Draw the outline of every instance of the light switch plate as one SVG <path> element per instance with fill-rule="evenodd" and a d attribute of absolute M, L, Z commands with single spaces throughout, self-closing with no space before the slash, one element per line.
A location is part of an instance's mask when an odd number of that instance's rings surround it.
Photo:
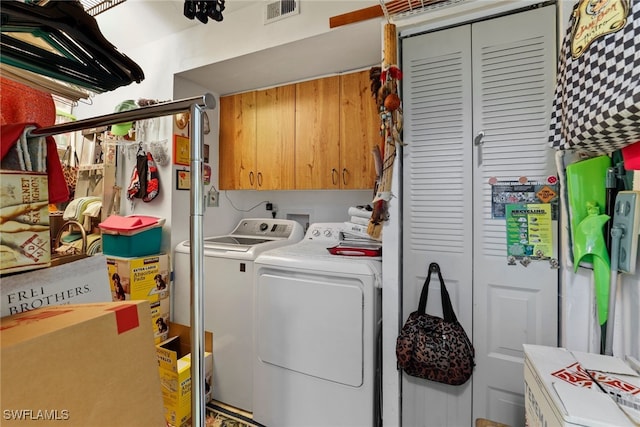
<path fill-rule="evenodd" d="M 622 230 L 622 236 L 620 240 L 618 259 L 618 270 L 624 273 L 635 274 L 638 245 L 638 235 L 640 231 L 640 191 L 620 191 L 617 195 L 615 205 L 612 228 L 617 227 Z"/>

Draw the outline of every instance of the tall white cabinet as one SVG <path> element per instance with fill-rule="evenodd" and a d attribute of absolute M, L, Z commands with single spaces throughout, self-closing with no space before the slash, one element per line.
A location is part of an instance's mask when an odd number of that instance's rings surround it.
<path fill-rule="evenodd" d="M 430 262 L 439 263 L 459 320 L 472 338 L 476 353 L 476 367 L 471 381 L 461 386 L 449 386 L 402 375 L 402 424 L 408 426 L 471 426 L 477 418 L 486 418 L 512 425 L 524 425 L 523 343 L 556 345 L 558 333 L 558 271 L 551 268 L 549 262 L 535 261 L 527 266 L 507 265 L 506 221 L 491 217 L 491 176 L 503 181 L 517 181 L 522 175 L 534 182 L 555 174 L 554 154 L 547 144 L 548 123 L 555 81 L 556 61 L 556 29 L 555 6 L 547 6 L 408 37 L 401 40 L 403 78 L 402 89 L 405 119 L 403 160 L 403 320 L 417 308 L 421 288 Z M 427 312 L 440 316 L 439 283 L 432 279 Z"/>

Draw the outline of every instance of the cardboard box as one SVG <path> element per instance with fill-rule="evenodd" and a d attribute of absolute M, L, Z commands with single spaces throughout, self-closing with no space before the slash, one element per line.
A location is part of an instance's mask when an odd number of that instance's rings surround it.
<path fill-rule="evenodd" d="M 107 265 L 106 258 L 100 254 L 58 266 L 2 277 L 0 284 L 0 316 L 6 316 L 47 306 L 69 304 L 100 302 L 112 302 L 109 281 L 107 277 Z"/>
<path fill-rule="evenodd" d="M 640 424 L 640 411 L 633 408 L 640 408 L 640 376 L 620 359 L 613 357 L 590 353 L 574 352 L 561 348 L 532 345 L 524 345 L 525 355 L 524 379 L 525 383 L 525 403 L 526 423 L 528 427 L 549 426 L 585 426 L 594 427 L 635 426 L 631 419 Z"/>
<path fill-rule="evenodd" d="M 125 300 L 146 300 L 150 302 L 155 342 L 157 344 L 167 339 L 169 335 L 168 329 L 170 312 L 169 283 L 170 269 L 169 256 L 165 254 L 151 256 L 130 258 L 107 256 L 108 276 L 111 283 L 112 301 Z"/>
<path fill-rule="evenodd" d="M 48 204 L 48 178 L 46 173 L 3 170 L 0 173 L 0 213 L 1 217 L 0 250 L 0 274 L 4 274 L 40 268 L 49 267 L 51 255 L 51 243 Z"/>
<path fill-rule="evenodd" d="M 165 412 L 165 418 L 168 424 L 175 427 L 185 427 L 190 426 L 191 414 L 191 348 L 190 327 L 171 322 L 170 327 L 172 337 L 156 346 L 163 400 Z M 213 376 L 212 332 L 205 332 L 205 358 L 204 362 L 206 395 L 204 397 L 205 402 L 209 402 L 212 396 Z"/>
<path fill-rule="evenodd" d="M 0 382 L 2 418 L 2 426 L 68 425 L 97 427 L 130 426 L 165 426 L 153 333 L 150 324 L 149 304 L 146 300 L 114 303 L 78 304 L 45 307 L 2 318 L 0 326 L 1 335 Z"/>

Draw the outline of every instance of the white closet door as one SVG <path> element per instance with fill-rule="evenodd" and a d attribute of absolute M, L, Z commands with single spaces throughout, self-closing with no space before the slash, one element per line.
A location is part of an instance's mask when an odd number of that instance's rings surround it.
<path fill-rule="evenodd" d="M 547 147 L 548 122 L 555 81 L 556 59 L 555 6 L 542 8 L 472 24 L 474 136 L 484 131 L 483 145 L 474 149 L 474 252 L 473 256 L 474 276 L 474 325 L 473 342 L 476 350 L 477 364 L 474 374 L 473 418 L 484 417 L 514 426 L 524 424 L 523 343 L 556 346 L 558 333 L 558 271 L 550 268 L 549 261 L 534 261 L 528 266 L 507 266 L 506 220 L 491 219 L 491 187 L 488 183 L 490 176 L 502 180 L 517 180 L 521 175 L 533 180 L 544 180 L 555 173 L 552 150 Z"/>
<path fill-rule="evenodd" d="M 403 103 L 405 114 L 403 164 L 403 320 L 417 308 L 421 289 L 425 279 L 429 263 L 435 262 L 439 264 L 458 318 L 470 336 L 472 332 L 472 171 L 471 62 L 470 26 L 456 28 L 422 35 L 403 40 Z M 450 386 L 415 378 L 404 374 L 402 382 L 402 421 L 404 426 L 471 426 L 471 381 L 461 387 Z M 442 316 L 437 274 L 431 280 L 427 312 L 434 315 Z"/>
<path fill-rule="evenodd" d="M 555 79 L 555 8 L 551 6 L 402 39 L 403 99 L 405 118 L 403 166 L 403 321 L 416 307 L 429 262 L 439 262 L 458 318 L 473 341 L 476 352 L 476 367 L 471 381 L 461 387 L 447 386 L 402 375 L 402 406 L 403 426 L 470 426 L 478 418 L 487 418 L 514 426 L 524 425 L 523 343 L 557 345 L 557 270 L 551 270 L 549 262 L 535 261 L 528 266 L 507 266 L 506 220 L 491 218 L 491 189 L 489 178 L 512 181 L 524 175 L 531 180 L 542 180 L 554 174 L 553 153 L 546 145 L 549 113 Z M 427 307 L 428 313 L 441 315 L 439 298 L 431 298 Z M 480 148 L 474 147 L 474 138 L 481 130 L 485 134 Z M 432 278 L 431 296 L 438 295 L 439 288 Z"/>

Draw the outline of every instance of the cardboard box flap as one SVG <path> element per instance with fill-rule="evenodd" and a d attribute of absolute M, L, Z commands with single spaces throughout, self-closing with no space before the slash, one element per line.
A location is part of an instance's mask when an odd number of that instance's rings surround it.
<path fill-rule="evenodd" d="M 172 322 L 169 322 L 169 329 L 171 337 L 162 342 L 157 345 L 158 361 L 160 368 L 170 370 L 176 372 L 180 370 L 179 361 L 186 356 L 190 355 L 191 349 L 191 338 L 190 327 Z M 205 331 L 205 338 L 204 343 L 206 352 L 212 353 L 213 344 L 212 343 L 212 333 Z"/>
<path fill-rule="evenodd" d="M 553 382 L 553 387 L 561 401 L 567 415 L 565 420 L 580 425 L 587 425 L 595 427 L 604 427 L 625 426 L 629 426 L 629 420 L 625 415 L 618 407 L 613 400 L 599 390 L 595 389 L 577 387 L 568 383 L 561 381 Z"/>
<path fill-rule="evenodd" d="M 181 358 L 191 352 L 191 331 L 190 327 L 181 324 L 170 322 L 169 325 L 170 334 L 175 337 L 179 337 L 179 354 Z M 212 332 L 205 331 L 204 342 L 204 348 L 206 352 L 212 352 L 213 347 L 212 338 Z"/>
<path fill-rule="evenodd" d="M 592 353 L 587 353 L 572 351 L 573 355 L 583 368 L 592 371 L 606 372 L 607 373 L 634 376 L 640 376 L 634 370 L 623 361 L 621 359 L 609 356 Z"/>
<path fill-rule="evenodd" d="M 171 370 L 175 372 L 176 370 L 180 344 L 179 341 L 179 337 L 172 337 L 157 345 L 158 362 L 161 369 Z"/>

